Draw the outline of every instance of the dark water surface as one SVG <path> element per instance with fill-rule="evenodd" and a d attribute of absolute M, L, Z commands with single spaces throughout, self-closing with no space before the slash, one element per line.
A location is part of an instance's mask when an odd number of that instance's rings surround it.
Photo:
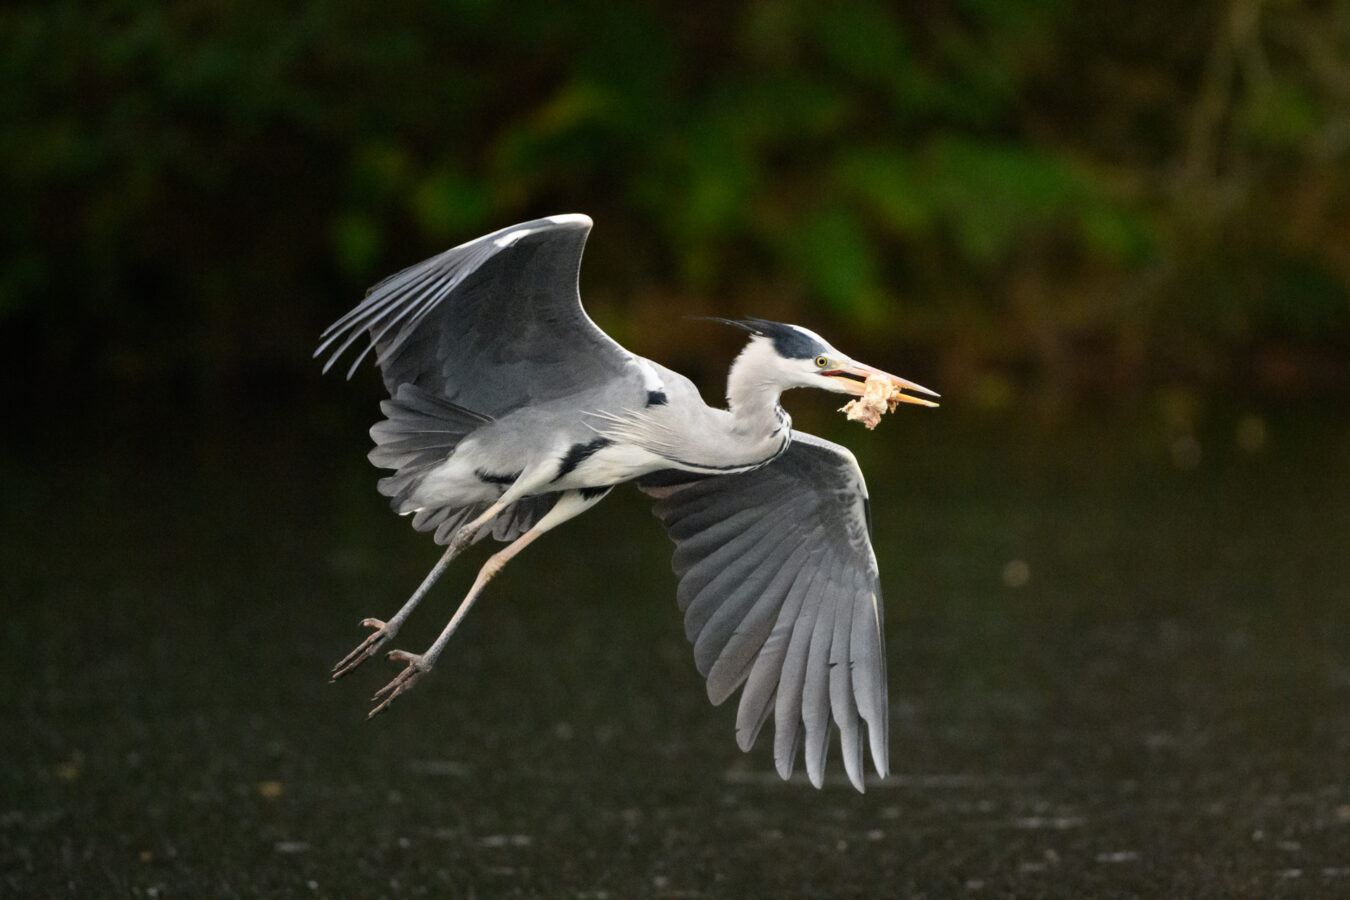
<path fill-rule="evenodd" d="M 881 896 L 1350 896 L 1350 424 L 1338 409 L 1282 410 L 1264 418 L 1212 412 L 1189 437 L 1150 415 L 1038 426 L 946 410 L 889 417 L 876 432 L 840 431 L 870 477 L 888 613 L 893 776 L 856 795 L 833 757 L 825 790 L 776 779 L 767 740 L 744 756 L 733 745 L 734 706 L 709 707 L 676 611 L 667 542 L 642 497 L 629 488 L 533 547 L 494 583 L 452 643 L 435 677 L 369 724 L 367 697 L 397 670 L 381 659 L 334 686 L 326 669 L 361 637 L 360 618 L 391 615 L 438 556 L 438 549 L 385 509 L 364 459 L 364 425 L 277 409 L 177 432 L 119 420 L 56 436 L 29 433 L 0 454 L 4 637 L 0 662 L 0 896 L 876 897 Z M 486 551 L 481 547 L 444 580 L 396 643 L 420 651 L 436 635 Z"/>

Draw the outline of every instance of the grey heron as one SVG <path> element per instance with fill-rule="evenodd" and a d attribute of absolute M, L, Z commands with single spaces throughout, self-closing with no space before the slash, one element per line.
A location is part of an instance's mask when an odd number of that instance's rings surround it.
<path fill-rule="evenodd" d="M 777 771 L 788 779 L 802 743 L 810 782 L 820 787 L 834 719 L 849 780 L 862 791 L 865 742 L 880 777 L 888 773 L 888 717 L 881 596 L 866 487 L 853 455 L 846 448 L 792 429 L 779 395 L 801 386 L 860 396 L 867 380 L 886 379 L 898 401 L 934 407 L 929 389 L 854 361 L 809 329 L 755 318 L 731 322 L 749 333 L 748 343 L 730 367 L 726 409 L 709 407 L 686 377 L 624 349 L 592 323 L 581 305 L 577 278 L 591 219 L 572 213 L 510 226 L 427 259 L 378 283 L 358 305 L 326 330 L 315 356 L 329 353 L 324 372 L 365 334 L 370 341 L 348 369 L 348 379 L 372 348 L 390 398 L 380 404 L 385 418 L 371 428 L 373 464 L 394 471 L 377 484 L 394 508 L 447 549 L 423 582 L 390 620 L 365 619 L 373 633 L 333 667 L 334 680 L 351 672 L 393 638 L 451 561 L 468 546 L 491 535 L 508 546 L 491 555 L 443 631 L 425 653 L 389 652 L 405 668 L 373 697 L 372 716 L 384 710 L 431 670 L 484 586 L 506 563 L 540 535 L 595 505 L 617 484 L 632 481 L 655 499 L 655 511 L 673 540 L 678 602 L 710 700 L 718 705 L 742 687 L 735 729 L 739 747 L 748 751 L 771 713 L 775 719 L 774 755 Z"/>

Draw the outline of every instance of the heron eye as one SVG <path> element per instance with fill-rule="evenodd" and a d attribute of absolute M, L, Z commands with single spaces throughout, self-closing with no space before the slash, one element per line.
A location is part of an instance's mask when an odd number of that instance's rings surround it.
<path fill-rule="evenodd" d="M 817 367 L 822 369 L 827 367 L 829 362 L 827 357 L 823 356 L 817 356 L 814 362 Z"/>

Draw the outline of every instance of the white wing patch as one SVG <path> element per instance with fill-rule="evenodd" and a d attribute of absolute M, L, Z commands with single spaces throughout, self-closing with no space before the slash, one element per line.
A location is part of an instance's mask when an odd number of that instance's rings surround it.
<path fill-rule="evenodd" d="M 665 384 L 650 362 L 640 357 L 632 356 L 639 368 L 642 376 L 644 388 L 647 392 L 664 392 Z"/>
<path fill-rule="evenodd" d="M 530 234 L 534 233 L 534 229 L 518 229 L 509 232 L 493 241 L 494 245 L 500 248 L 504 248 L 513 244 L 520 239 Z"/>
<path fill-rule="evenodd" d="M 580 226 L 589 229 L 593 223 L 589 216 L 582 214 L 563 214 L 548 217 L 544 220 L 554 225 L 569 226 Z M 507 232 L 492 241 L 497 248 L 505 248 L 512 245 L 519 240 L 541 229 L 535 228 L 519 228 Z"/>

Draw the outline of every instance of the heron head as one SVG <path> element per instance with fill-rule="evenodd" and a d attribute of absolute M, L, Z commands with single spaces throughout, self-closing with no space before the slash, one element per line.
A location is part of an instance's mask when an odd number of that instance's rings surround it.
<path fill-rule="evenodd" d="M 915 383 L 854 360 L 834 347 L 813 331 L 800 326 L 753 318 L 738 320 L 719 320 L 744 329 L 751 334 L 751 347 L 747 348 L 753 359 L 753 365 L 778 382 L 781 388 L 808 387 L 859 396 L 863 395 L 867 380 L 878 377 L 886 379 L 898 391 L 912 391 L 938 398 L 937 393 Z M 931 407 L 938 405 L 930 400 L 901 393 L 894 395 L 898 401 Z"/>

